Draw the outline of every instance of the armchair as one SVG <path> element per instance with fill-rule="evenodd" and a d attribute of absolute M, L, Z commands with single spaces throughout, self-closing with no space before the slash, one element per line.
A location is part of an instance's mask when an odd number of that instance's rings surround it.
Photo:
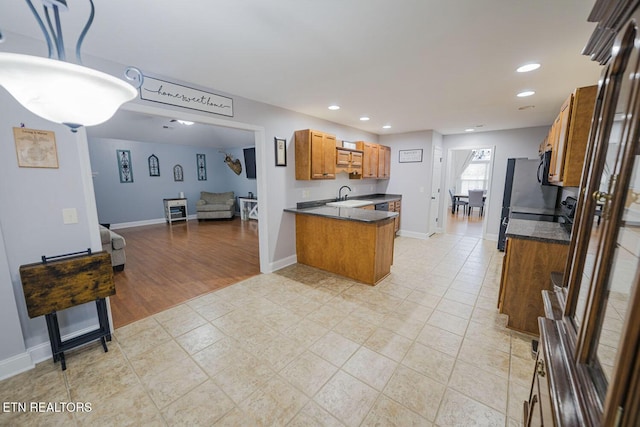
<path fill-rule="evenodd" d="M 123 271 L 125 266 L 126 259 L 125 250 L 126 243 L 124 238 L 120 235 L 101 225 L 100 226 L 100 236 L 103 250 L 107 252 L 111 255 L 112 266 L 115 271 Z"/>
<path fill-rule="evenodd" d="M 235 211 L 235 197 L 234 192 L 217 193 L 201 192 L 200 195 L 200 199 L 196 203 L 196 215 L 198 220 L 206 219 L 233 218 Z"/>

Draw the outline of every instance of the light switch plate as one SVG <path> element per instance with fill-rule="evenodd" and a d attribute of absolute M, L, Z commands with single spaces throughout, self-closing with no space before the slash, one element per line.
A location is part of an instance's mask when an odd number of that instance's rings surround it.
<path fill-rule="evenodd" d="M 63 216 L 63 223 L 66 224 L 74 224 L 78 223 L 78 219 L 77 210 L 76 208 L 66 208 L 62 210 Z"/>

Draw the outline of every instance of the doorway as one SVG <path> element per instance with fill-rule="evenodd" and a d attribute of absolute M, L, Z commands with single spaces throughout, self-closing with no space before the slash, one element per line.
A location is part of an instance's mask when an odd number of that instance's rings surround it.
<path fill-rule="evenodd" d="M 485 238 L 487 220 L 490 212 L 489 208 L 492 195 L 490 190 L 494 159 L 495 147 L 478 146 L 465 148 L 453 148 L 448 150 L 445 173 L 445 185 L 447 193 L 447 202 L 442 216 L 444 230 L 448 233 L 481 238 Z M 451 208 L 455 200 L 469 203 L 469 190 L 480 190 L 484 190 L 483 207 L 476 207 L 469 209 L 463 204 L 454 209 Z"/>

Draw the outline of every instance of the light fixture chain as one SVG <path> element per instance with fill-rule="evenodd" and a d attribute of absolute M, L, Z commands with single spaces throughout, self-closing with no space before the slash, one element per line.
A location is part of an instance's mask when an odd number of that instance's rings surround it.
<path fill-rule="evenodd" d="M 25 0 L 41 29 L 44 35 L 47 44 L 48 50 L 48 57 L 53 59 L 53 46 L 51 38 L 40 16 L 37 12 L 31 1 L 32 0 Z"/>
<path fill-rule="evenodd" d="M 129 66 L 131 67 L 126 68 L 124 74 L 126 79 L 130 81 L 134 87 L 139 88 L 143 85 L 144 76 L 141 70 L 135 67 Z"/>
<path fill-rule="evenodd" d="M 95 14 L 95 9 L 94 5 L 93 0 L 89 0 L 91 6 L 91 10 L 89 18 L 78 39 L 76 46 L 76 57 L 79 64 L 82 64 L 81 55 L 81 46 L 87 33 L 91 26 L 93 22 Z"/>

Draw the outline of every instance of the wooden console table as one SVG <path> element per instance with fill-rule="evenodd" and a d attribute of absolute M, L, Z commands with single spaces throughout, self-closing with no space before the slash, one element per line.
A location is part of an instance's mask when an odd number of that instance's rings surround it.
<path fill-rule="evenodd" d="M 81 345 L 100 339 L 105 352 L 109 351 L 105 341 L 112 341 L 105 298 L 116 293 L 110 255 L 106 252 L 93 253 L 89 250 L 84 252 L 51 257 L 42 257 L 44 262 L 24 265 L 19 268 L 28 312 L 30 318 L 45 316 L 54 362 L 61 361 L 62 370 L 67 369 L 64 352 Z M 99 324 L 99 328 L 62 342 L 57 315 L 58 311 L 93 301 L 96 303 Z"/>

